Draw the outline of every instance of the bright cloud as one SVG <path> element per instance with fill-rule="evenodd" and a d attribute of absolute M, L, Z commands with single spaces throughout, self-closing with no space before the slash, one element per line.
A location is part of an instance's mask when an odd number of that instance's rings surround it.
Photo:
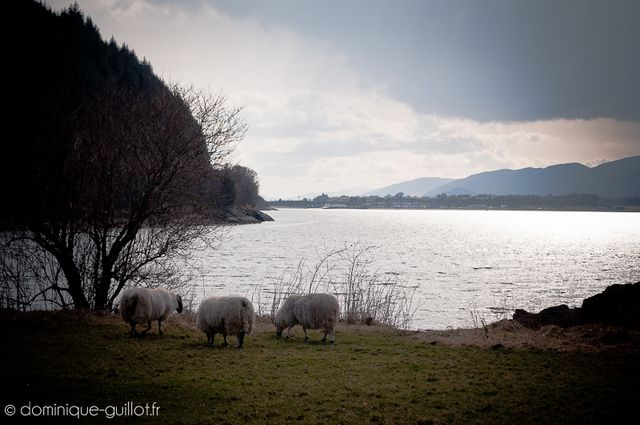
<path fill-rule="evenodd" d="M 542 167 L 563 162 L 579 162 L 590 164 L 640 154 L 640 123 L 618 121 L 611 119 L 577 120 L 558 120 L 505 123 L 496 122 L 482 123 L 471 120 L 419 114 L 406 105 L 380 95 L 346 96 L 316 92 L 276 94 L 271 100 L 262 96 L 245 95 L 248 117 L 253 126 L 244 144 L 239 148 L 238 157 L 254 168 L 268 167 L 262 175 L 264 192 L 280 196 L 295 196 L 316 191 L 332 191 L 353 187 L 378 187 L 417 177 L 434 176 L 460 178 L 473 173 L 502 168 Z M 291 181 L 289 171 L 283 164 L 295 165 L 300 179 L 300 186 Z M 273 180 L 273 186 L 269 186 L 269 175 L 277 175 L 279 166 L 285 179 Z"/>
<path fill-rule="evenodd" d="M 392 98 L 382 82 L 367 81 L 339 46 L 322 39 L 309 37 L 283 27 L 265 25 L 255 18 L 231 18 L 207 2 L 182 3 L 123 0 L 103 0 L 98 2 L 80 1 L 81 8 L 91 16 L 107 40 L 113 34 L 118 42 L 126 42 L 141 57 L 146 57 L 163 78 L 225 93 L 233 103 L 244 105 L 244 116 L 250 127 L 245 141 L 235 151 L 233 160 L 256 170 L 260 178 L 262 193 L 270 197 L 291 197 L 355 187 L 375 188 L 404 180 L 428 176 L 463 178 L 469 174 L 500 168 L 540 167 L 565 162 L 595 163 L 640 154 L 640 123 L 607 119 L 516 122 L 480 122 L 468 119 L 420 113 L 409 105 Z M 54 8 L 67 7 L 67 2 L 53 1 Z"/>

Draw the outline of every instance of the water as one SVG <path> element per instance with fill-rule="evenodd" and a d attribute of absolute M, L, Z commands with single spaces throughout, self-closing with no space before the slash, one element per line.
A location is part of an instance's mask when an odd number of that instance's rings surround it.
<path fill-rule="evenodd" d="M 600 212 L 402 210 L 307 210 L 285 209 L 270 212 L 275 222 L 231 227 L 217 249 L 199 252 L 196 261 L 203 267 L 203 274 L 198 278 L 202 294 L 255 294 L 256 288 L 265 289 L 286 270 L 294 270 L 302 257 L 312 263 L 327 250 L 355 242 L 376 246 L 373 267 L 381 273 L 395 273 L 405 286 L 416 287 L 414 306 L 418 306 L 412 328 L 444 329 L 450 327 L 468 327 L 474 325 L 472 315 L 490 320 L 510 316 L 516 307 L 534 311 L 562 303 L 578 307 L 584 298 L 598 293 L 610 284 L 640 281 L 640 214 Z"/>

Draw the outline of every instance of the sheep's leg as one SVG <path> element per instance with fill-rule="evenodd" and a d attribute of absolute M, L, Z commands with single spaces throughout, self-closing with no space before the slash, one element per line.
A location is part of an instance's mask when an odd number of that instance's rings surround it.
<path fill-rule="evenodd" d="M 308 342 L 308 337 L 307 332 L 305 327 L 303 326 L 304 337 L 304 341 L 305 343 Z"/>
<path fill-rule="evenodd" d="M 333 344 L 334 342 L 334 329 L 332 328 L 328 328 L 324 330 L 324 335 L 322 339 L 322 343 L 325 344 L 327 336 L 330 335 L 330 343 Z"/>
<path fill-rule="evenodd" d="M 161 320 L 158 320 L 159 335 L 163 335 L 163 333 L 161 327 Z"/>
<path fill-rule="evenodd" d="M 135 327 L 136 325 L 137 324 L 133 321 L 130 322 L 131 330 L 130 336 L 133 337 L 137 336 L 137 333 Z"/>
<path fill-rule="evenodd" d="M 238 348 L 241 349 L 243 348 L 243 343 L 245 334 L 244 332 L 240 332 L 237 337 L 238 344 Z"/>
<path fill-rule="evenodd" d="M 208 346 L 212 346 L 214 341 L 215 333 L 210 333 L 212 334 L 207 334 L 207 338 L 208 340 L 207 344 Z"/>
<path fill-rule="evenodd" d="M 151 321 L 148 321 L 147 324 L 147 328 L 141 332 L 141 335 L 146 335 L 146 333 L 150 331 L 152 327 L 151 325 Z"/>
<path fill-rule="evenodd" d="M 284 339 L 288 339 L 291 335 L 291 332 L 292 328 L 296 325 L 292 326 L 291 326 L 287 328 L 286 337 L 285 335 Z"/>
<path fill-rule="evenodd" d="M 227 339 L 227 335 L 225 334 L 223 334 L 224 339 L 223 346 L 225 347 L 229 347 L 229 345 Z"/>

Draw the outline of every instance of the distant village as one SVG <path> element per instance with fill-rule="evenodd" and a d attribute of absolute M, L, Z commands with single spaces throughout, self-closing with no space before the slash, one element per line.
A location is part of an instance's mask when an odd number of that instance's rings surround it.
<path fill-rule="evenodd" d="M 343 196 L 331 197 L 324 193 L 312 199 L 305 198 L 297 200 L 284 200 L 270 201 L 269 206 L 275 208 L 313 208 L 336 209 L 453 209 L 520 210 L 574 210 L 597 211 L 640 211 L 640 197 L 610 198 L 602 198 L 594 194 L 548 195 L 544 196 L 538 195 L 453 195 L 441 194 L 434 197 L 425 197 L 406 196 L 402 193 L 382 197 L 378 196 Z"/>

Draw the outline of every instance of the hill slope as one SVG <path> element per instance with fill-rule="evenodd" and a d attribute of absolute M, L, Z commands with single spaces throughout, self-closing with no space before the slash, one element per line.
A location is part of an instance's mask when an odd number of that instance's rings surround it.
<path fill-rule="evenodd" d="M 455 180 L 431 190 L 427 195 L 434 196 L 442 193 L 451 194 L 465 193 L 472 194 L 519 195 L 563 195 L 577 193 L 587 193 L 605 197 L 640 196 L 640 156 L 635 156 L 614 161 L 592 168 L 576 163 L 563 164 L 542 168 L 528 168 L 517 170 L 506 169 L 476 174 L 463 179 Z"/>
<path fill-rule="evenodd" d="M 437 187 L 439 187 L 453 181 L 453 179 L 449 179 L 436 177 L 424 177 L 416 179 L 402 182 L 367 192 L 363 196 L 379 196 L 394 195 L 401 192 L 408 196 L 423 196 Z"/>

